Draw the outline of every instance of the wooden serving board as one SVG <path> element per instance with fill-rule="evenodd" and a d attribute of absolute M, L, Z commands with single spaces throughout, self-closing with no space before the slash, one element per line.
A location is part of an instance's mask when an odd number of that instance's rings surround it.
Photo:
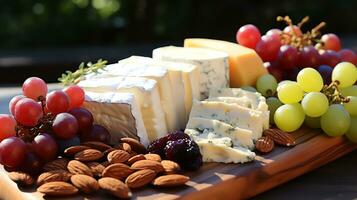
<path fill-rule="evenodd" d="M 157 200 L 168 199 L 200 199 L 204 200 L 211 199 L 247 199 L 297 177 L 336 159 L 356 149 L 357 145 L 349 142 L 345 137 L 339 137 L 333 138 L 329 137 L 317 130 L 304 128 L 292 133 L 297 140 L 297 145 L 291 148 L 285 147 L 276 147 L 271 153 L 264 155 L 258 155 L 254 162 L 243 164 L 235 164 L 205 163 L 199 171 L 190 172 L 185 174 L 191 177 L 191 181 L 184 187 L 168 189 L 160 189 L 149 187 L 133 191 L 133 199 L 153 199 Z M 80 199 L 110 199 L 113 197 L 100 193 L 94 196 L 62 198 L 61 199 L 75 200 Z M 28 195 L 41 198 L 42 195 L 32 190 L 21 190 Z M 0 192 L 0 200 L 2 195 L 1 194 L 4 190 Z"/>

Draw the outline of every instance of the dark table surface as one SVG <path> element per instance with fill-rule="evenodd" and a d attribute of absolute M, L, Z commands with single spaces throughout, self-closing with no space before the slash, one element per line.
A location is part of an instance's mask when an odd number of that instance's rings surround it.
<path fill-rule="evenodd" d="M 304 199 L 305 200 L 317 200 L 321 199 L 328 200 L 342 200 L 357 199 L 357 151 L 355 151 L 313 171 L 288 182 L 271 190 L 254 197 L 255 200 L 277 200 L 281 199 L 298 200 Z M 0 113 L 8 113 L 8 103 L 12 96 L 20 93 L 21 89 L 18 87 L 0 87 Z M 50 85 L 50 90 L 59 86 L 56 85 Z"/>

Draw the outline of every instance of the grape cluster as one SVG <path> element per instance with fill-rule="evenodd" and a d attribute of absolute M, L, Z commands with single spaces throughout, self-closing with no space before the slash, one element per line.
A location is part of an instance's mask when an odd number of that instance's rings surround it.
<path fill-rule="evenodd" d="M 294 80 L 298 72 L 303 68 L 309 67 L 318 69 L 319 73 L 325 73 L 325 71 L 331 71 L 339 62 L 350 62 L 356 65 L 357 63 L 357 56 L 351 49 L 342 49 L 339 37 L 332 33 L 325 34 L 320 38 L 320 29 L 325 25 L 324 21 L 310 31 L 303 33 L 301 30 L 302 25 L 308 21 L 308 18 L 304 18 L 297 26 L 293 24 L 289 17 L 278 17 L 278 21 L 284 21 L 288 24 L 283 30 L 277 29 L 272 29 L 266 32 L 266 34 L 262 36 L 260 30 L 255 26 L 250 24 L 240 27 L 236 35 L 236 39 L 238 43 L 244 46 L 255 50 L 265 63 L 265 65 L 270 73 L 278 80 Z"/>
<path fill-rule="evenodd" d="M 31 77 L 24 82 L 22 87 L 23 95 L 18 95 L 12 98 L 9 104 L 9 110 L 11 114 L 0 114 L 0 164 L 4 165 L 7 170 L 20 170 L 32 174 L 38 172 L 42 165 L 49 161 L 54 160 L 66 148 L 70 146 L 80 144 L 81 140 L 84 141 L 94 140 L 109 143 L 110 139 L 110 135 L 104 127 L 93 124 L 93 115 L 86 109 L 81 107 L 84 101 L 84 93 L 83 89 L 75 85 L 70 86 L 62 90 L 56 90 L 49 93 L 47 85 L 42 79 L 35 77 Z"/>

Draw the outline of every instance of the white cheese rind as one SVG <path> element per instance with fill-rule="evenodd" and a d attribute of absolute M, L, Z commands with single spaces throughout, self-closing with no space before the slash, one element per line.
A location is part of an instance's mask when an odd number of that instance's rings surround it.
<path fill-rule="evenodd" d="M 239 146 L 250 149 L 254 149 L 254 144 L 252 138 L 252 131 L 246 129 L 242 129 L 238 127 L 234 127 L 229 124 L 219 121 L 220 120 L 211 119 L 196 117 L 191 117 L 187 125 L 186 129 L 195 129 L 200 132 L 201 132 L 201 137 L 204 138 L 205 133 L 210 133 L 206 136 L 208 137 L 206 138 L 211 137 L 209 134 L 214 135 L 212 136 L 216 138 L 227 137 L 231 139 L 233 143 L 234 146 Z"/>
<path fill-rule="evenodd" d="M 130 93 L 134 95 L 136 100 L 140 106 L 142 116 L 147 133 L 150 141 L 151 141 L 164 136 L 168 133 L 165 121 L 165 116 L 163 111 L 159 93 L 156 80 L 154 80 L 138 77 L 113 77 L 111 78 L 92 79 L 80 81 L 78 85 L 88 91 L 95 92 L 103 93 L 107 92 Z"/>
<path fill-rule="evenodd" d="M 267 105 L 265 97 L 260 94 L 261 93 L 248 91 L 238 88 L 222 88 L 218 89 L 214 89 L 210 91 L 210 93 L 208 101 L 220 101 L 228 103 L 232 103 L 236 104 L 256 110 L 260 111 L 263 113 L 264 117 L 264 129 L 268 129 L 269 127 L 269 112 L 268 105 Z"/>
<path fill-rule="evenodd" d="M 127 93 L 115 93 L 111 92 L 105 93 L 100 93 L 90 92 L 86 91 L 86 97 L 84 102 L 83 107 L 89 110 L 92 114 L 94 118 L 95 123 L 103 126 L 107 128 L 111 135 L 111 141 L 114 145 L 122 137 L 126 136 L 133 137 L 138 137 L 141 143 L 146 146 L 150 143 L 148 137 L 142 118 L 142 116 L 139 105 L 137 103 L 133 94 Z"/>
<path fill-rule="evenodd" d="M 253 135 L 253 140 L 256 140 L 262 136 L 263 127 L 263 123 L 264 119 L 262 117 L 262 112 L 254 110 L 233 104 L 230 104 L 222 102 L 198 101 L 194 101 L 194 103 L 190 114 L 190 118 L 197 117 L 219 120 L 226 123 L 239 128 L 251 130 Z"/>
<path fill-rule="evenodd" d="M 167 61 L 180 62 L 189 63 L 198 66 L 200 71 L 200 94 L 201 100 L 207 98 L 211 89 L 216 88 L 224 88 L 229 87 L 229 72 L 228 55 L 225 53 L 208 49 L 198 48 L 189 48 L 170 46 L 158 48 L 153 50 L 153 58 L 155 59 Z"/>

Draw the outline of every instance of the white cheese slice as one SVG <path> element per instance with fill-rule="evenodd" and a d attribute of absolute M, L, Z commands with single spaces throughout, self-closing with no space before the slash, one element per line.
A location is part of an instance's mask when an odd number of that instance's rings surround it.
<path fill-rule="evenodd" d="M 254 144 L 252 138 L 252 131 L 246 129 L 242 129 L 238 127 L 234 127 L 229 124 L 219 121 L 220 120 L 211 119 L 196 117 L 191 117 L 187 125 L 186 129 L 195 129 L 202 133 L 201 135 L 205 135 L 203 133 L 207 132 L 214 135 L 215 138 L 227 137 L 231 139 L 233 143 L 233 146 L 239 146 L 250 149 L 254 149 Z M 207 137 L 211 137 L 213 136 L 208 135 Z"/>
<path fill-rule="evenodd" d="M 111 78 L 91 79 L 80 81 L 78 85 L 88 91 L 104 93 L 107 92 L 113 92 L 130 93 L 134 95 L 136 100 L 140 106 L 143 120 L 150 142 L 158 138 L 165 136 L 167 133 L 167 129 L 165 121 L 165 114 L 164 114 L 156 81 L 155 80 L 138 77 L 113 77 Z"/>
<path fill-rule="evenodd" d="M 115 92 L 100 93 L 90 92 L 86 91 L 86 97 L 84 102 L 83 107 L 89 110 L 92 114 L 94 118 L 94 122 L 103 126 L 107 128 L 111 135 L 111 140 L 112 144 L 117 143 L 121 137 L 133 137 L 140 140 L 140 142 L 146 146 L 150 143 L 148 137 L 142 118 L 142 115 L 138 104 L 135 99 L 134 95 L 129 93 L 113 93 Z"/>
<path fill-rule="evenodd" d="M 209 94 L 209 90 L 216 88 L 224 88 L 229 87 L 229 71 L 228 56 L 226 53 L 209 49 L 199 48 L 189 48 L 170 46 L 158 48 L 153 50 L 153 58 L 155 59 L 167 61 L 180 62 L 189 63 L 198 66 L 200 71 L 200 94 L 201 100 L 207 98 Z"/>
<path fill-rule="evenodd" d="M 222 102 L 198 101 L 194 101 L 194 103 L 190 114 L 190 118 L 196 117 L 212 119 L 216 119 L 231 125 L 234 127 L 239 127 L 239 128 L 251 130 L 253 135 L 253 140 L 256 140 L 262 136 L 263 127 L 263 123 L 264 119 L 262 117 L 262 112 L 254 110 L 233 104 Z"/>
<path fill-rule="evenodd" d="M 214 89 L 210 91 L 210 95 L 208 100 L 206 101 L 220 101 L 228 103 L 232 103 L 240 105 L 249 108 L 260 111 L 264 114 L 264 129 L 268 129 L 269 127 L 269 112 L 265 97 L 260 94 L 261 93 L 248 91 L 238 88 L 223 88 L 219 89 Z"/>
<path fill-rule="evenodd" d="M 152 67 L 144 63 L 126 62 L 119 62 L 119 63 L 108 65 L 101 71 L 95 76 L 90 77 L 92 78 L 119 77 L 142 77 L 152 79 L 157 81 L 160 94 L 160 98 L 165 116 L 166 124 L 168 131 L 179 130 L 182 126 L 185 121 L 180 116 L 177 112 L 178 110 L 174 101 L 173 90 L 169 74 L 167 69 L 160 67 Z M 181 80 L 180 74 L 178 71 L 177 75 L 179 80 Z M 181 101 L 183 103 L 183 96 Z"/>
<path fill-rule="evenodd" d="M 132 56 L 126 60 L 132 62 L 145 63 L 149 64 L 154 67 L 163 67 L 171 71 L 177 71 L 181 72 L 183 85 L 184 87 L 184 93 L 178 87 L 181 83 L 177 80 L 172 80 L 176 88 L 174 93 L 175 99 L 177 100 L 176 104 L 180 107 L 179 112 L 182 110 L 183 102 L 180 96 L 184 96 L 184 103 L 186 115 L 186 119 L 184 125 L 185 126 L 187 122 L 190 111 L 191 111 L 193 99 L 200 100 L 200 83 L 199 85 L 200 79 L 200 72 L 198 67 L 194 65 L 186 63 L 178 62 L 172 62 L 159 60 L 147 57 L 137 56 Z"/>

